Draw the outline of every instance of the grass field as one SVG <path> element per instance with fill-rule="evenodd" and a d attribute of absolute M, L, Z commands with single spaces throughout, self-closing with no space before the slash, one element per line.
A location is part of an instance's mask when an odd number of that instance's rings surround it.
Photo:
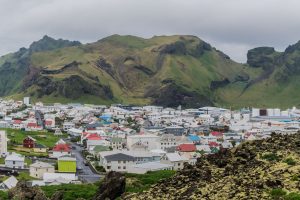
<path fill-rule="evenodd" d="M 44 186 L 40 188 L 45 192 L 46 196 L 50 198 L 55 192 L 60 191 L 64 192 L 64 196 L 63 200 L 72 200 L 82 198 L 86 200 L 92 200 L 98 188 L 101 183 L 100 179 L 98 183 L 92 184 L 64 184 L 62 185 Z M 159 180 L 171 177 L 175 174 L 175 171 L 169 171 L 165 170 L 167 171 L 162 171 L 150 172 L 146 174 L 126 174 L 126 187 L 125 192 L 132 193 L 141 192 L 150 188 L 151 185 L 157 183 Z M 21 179 L 25 180 L 34 179 L 30 177 L 28 173 L 21 173 L 19 177 L 17 177 L 20 181 Z M 0 192 L 0 200 L 7 200 L 7 192 Z"/>
<path fill-rule="evenodd" d="M 65 138 L 68 136 L 65 134 L 61 136 L 55 136 L 53 133 L 45 131 L 23 131 L 15 129 L 0 129 L 6 131 L 8 139 L 10 140 L 10 144 L 22 145 L 23 144 L 23 140 L 28 136 L 30 136 L 37 140 L 37 143 L 41 144 L 47 147 L 53 147 L 57 141 L 61 138 Z"/>

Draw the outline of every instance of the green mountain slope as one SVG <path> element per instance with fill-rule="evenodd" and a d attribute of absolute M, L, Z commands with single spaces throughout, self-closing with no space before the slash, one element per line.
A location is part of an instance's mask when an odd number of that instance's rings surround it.
<path fill-rule="evenodd" d="M 236 83 L 228 85 L 220 90 L 216 94 L 219 98 L 219 103 L 229 104 L 229 103 L 237 106 L 276 106 L 285 108 L 287 107 L 300 105 L 300 94 L 298 90 L 300 86 L 300 41 L 294 45 L 289 46 L 284 52 L 276 52 L 272 47 L 262 47 L 253 49 L 248 52 L 248 65 L 254 68 L 261 70 L 261 73 L 255 78 L 245 84 Z"/>
<path fill-rule="evenodd" d="M 72 42 L 65 40 L 56 40 L 46 36 L 39 41 L 33 43 L 28 49 L 22 48 L 18 52 L 4 56 L 0 58 L 0 95 L 18 98 L 29 96 L 36 100 L 47 102 L 121 103 L 132 104 L 156 104 L 166 106 L 175 106 L 182 105 L 186 107 L 209 105 L 229 105 L 234 104 L 238 106 L 267 105 L 286 106 L 296 102 L 300 98 L 294 90 L 298 85 L 297 76 L 294 72 L 298 54 L 297 45 L 289 47 L 285 53 L 276 52 L 273 48 L 259 48 L 248 51 L 248 64 L 243 65 L 233 61 L 225 54 L 195 36 L 156 36 L 148 39 L 132 36 L 113 35 L 93 43 L 83 45 L 78 42 Z M 291 97 L 286 100 L 284 96 Z M 276 94 L 276 98 L 272 97 Z"/>

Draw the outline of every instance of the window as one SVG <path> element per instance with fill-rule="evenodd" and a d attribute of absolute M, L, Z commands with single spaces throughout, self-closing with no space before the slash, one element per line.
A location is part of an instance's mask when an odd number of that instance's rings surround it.
<path fill-rule="evenodd" d="M 107 166 L 107 169 L 111 169 L 111 166 Z"/>
<path fill-rule="evenodd" d="M 121 163 L 121 161 L 118 161 L 118 163 Z"/>
<path fill-rule="evenodd" d="M 126 166 L 123 166 L 123 169 L 126 169 Z"/>
<path fill-rule="evenodd" d="M 120 165 L 119 167 L 118 165 L 118 169 L 121 169 Z"/>
<path fill-rule="evenodd" d="M 123 163 L 126 163 L 126 161 L 123 161 Z"/>

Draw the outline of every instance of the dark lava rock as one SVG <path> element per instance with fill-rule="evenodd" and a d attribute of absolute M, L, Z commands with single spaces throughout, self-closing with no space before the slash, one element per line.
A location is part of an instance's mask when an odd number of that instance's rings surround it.
<path fill-rule="evenodd" d="M 100 186 L 96 194 L 93 199 L 94 200 L 113 200 L 121 196 L 125 191 L 126 179 L 124 175 L 118 172 L 110 171 L 106 176 L 103 183 Z"/>

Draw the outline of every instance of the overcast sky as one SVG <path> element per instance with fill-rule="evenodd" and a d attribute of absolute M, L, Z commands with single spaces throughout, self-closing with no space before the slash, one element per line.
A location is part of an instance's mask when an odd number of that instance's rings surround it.
<path fill-rule="evenodd" d="M 31 42 L 39 39 L 46 34 L 55 38 L 78 40 L 84 43 L 92 42 L 112 34 L 127 34 L 140 36 L 148 38 L 157 35 L 189 34 L 198 36 L 224 52 L 236 61 L 245 62 L 248 49 L 259 46 L 272 46 L 279 50 L 284 50 L 287 45 L 295 43 L 300 39 L 300 0 L 294 0 L 0 0 L 0 55 L 15 51 L 24 46 L 27 47 Z"/>

